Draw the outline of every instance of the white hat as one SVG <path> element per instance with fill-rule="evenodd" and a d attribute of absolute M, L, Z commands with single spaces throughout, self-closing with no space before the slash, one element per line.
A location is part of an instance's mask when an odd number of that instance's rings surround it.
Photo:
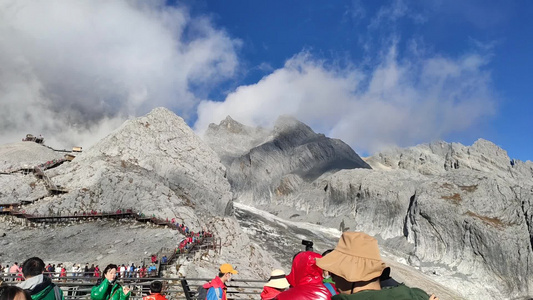
<path fill-rule="evenodd" d="M 285 289 L 289 287 L 290 285 L 286 278 L 285 272 L 284 271 L 279 269 L 276 269 L 271 272 L 271 275 L 269 281 L 263 286 L 267 286 L 272 287 L 278 289 Z"/>

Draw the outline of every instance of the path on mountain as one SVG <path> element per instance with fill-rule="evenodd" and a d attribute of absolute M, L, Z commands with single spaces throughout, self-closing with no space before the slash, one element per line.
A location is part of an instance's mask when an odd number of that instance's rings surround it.
<path fill-rule="evenodd" d="M 0 172 L 0 174 L 7 175 L 11 175 L 15 173 L 21 172 L 26 175 L 32 172 L 37 178 L 42 179 L 48 192 L 52 195 L 62 193 L 67 193 L 68 189 L 64 188 L 53 183 L 53 182 L 50 178 L 44 171 L 50 169 L 57 167 L 61 165 L 65 162 L 70 160 L 63 158 L 58 159 L 53 159 L 37 165 L 33 166 L 26 166 L 18 168 L 10 169 Z"/>
<path fill-rule="evenodd" d="M 87 221 L 93 219 L 134 219 L 139 222 L 149 222 L 158 226 L 165 227 L 179 231 L 184 237 L 174 249 L 168 248 L 161 248 L 156 255 L 157 259 L 157 268 L 158 272 L 157 276 L 161 276 L 162 265 L 168 266 L 173 264 L 174 260 L 181 256 L 190 255 L 200 251 L 207 251 L 212 250 L 220 252 L 221 246 L 221 242 L 217 243 L 217 240 L 211 232 L 203 230 L 199 232 L 190 231 L 187 225 L 177 223 L 174 219 L 172 220 L 158 218 L 154 216 L 148 217 L 143 213 L 128 209 L 123 210 L 119 209 L 114 212 L 98 212 L 94 210 L 87 212 L 76 213 L 69 215 L 54 214 L 50 215 L 29 214 L 24 211 L 14 209 L 0 208 L 0 213 L 11 215 L 15 217 L 23 218 L 31 222 L 40 223 L 56 223 L 74 221 Z M 162 256 L 166 256 L 166 262 L 162 262 Z"/>

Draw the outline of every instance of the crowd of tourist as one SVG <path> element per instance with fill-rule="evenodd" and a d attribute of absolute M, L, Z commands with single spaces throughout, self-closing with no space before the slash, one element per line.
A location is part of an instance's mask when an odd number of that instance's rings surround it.
<path fill-rule="evenodd" d="M 435 295 L 430 295 L 421 289 L 409 287 L 396 281 L 390 277 L 390 267 L 386 266 L 381 257 L 376 239 L 362 232 L 344 232 L 335 248 L 321 254 L 307 250 L 296 254 L 293 258 L 291 271 L 287 276 L 281 268 L 273 271 L 260 296 L 261 300 L 383 300 L 387 299 L 418 300 L 439 300 Z M 64 300 L 63 292 L 52 282 L 48 273 L 55 265 L 46 265 L 40 258 L 34 257 L 25 261 L 21 267 L 17 262 L 3 270 L 15 274 L 21 273 L 24 280 L 13 287 L 0 286 L 0 300 Z M 100 273 L 98 266 L 86 264 L 81 274 L 94 276 L 97 271 L 100 277 L 91 290 L 90 300 L 128 300 L 132 292 L 131 287 L 120 283 L 117 279 L 135 276 L 136 268 L 134 264 L 130 266 L 110 264 Z M 216 300 L 227 300 L 227 284 L 238 272 L 231 264 L 225 263 L 219 267 L 217 276 L 211 281 L 199 287 L 195 299 Z M 150 285 L 150 294 L 142 300 L 166 300 L 165 296 L 161 295 L 162 285 L 161 281 L 153 281 Z M 76 273 L 78 274 L 79 265 L 75 265 Z M 65 268 L 61 266 L 60 276 Z"/>
<path fill-rule="evenodd" d="M 44 274 L 49 277 L 66 279 L 68 276 L 72 279 L 89 279 L 101 277 L 101 270 L 99 265 L 85 263 L 85 266 L 75 263 L 67 269 L 67 265 L 62 263 L 56 264 L 48 263 L 44 269 Z M 120 278 L 145 278 L 157 276 L 157 266 L 155 262 L 146 265 L 142 264 L 135 265 L 135 263 L 127 264 L 119 264 L 117 276 Z M 3 265 L 0 264 L 0 278 L 2 278 L 6 281 L 22 281 L 23 279 L 22 267 L 16 261 L 10 266 L 9 264 Z M 157 257 L 155 254 L 151 257 Z"/>
<path fill-rule="evenodd" d="M 45 266 L 43 260 L 37 257 L 28 258 L 20 267 L 17 262 L 12 265 L 14 273 L 22 272 L 22 276 L 23 280 L 15 285 L 6 285 L 0 279 L 0 300 L 65 300 L 64 294 L 62 289 L 52 281 L 48 272 L 54 265 L 49 264 Z M 117 279 L 123 276 L 133 275 L 124 270 L 126 265 L 119 266 L 114 264 L 107 265 L 103 271 L 99 272 L 98 268 L 94 265 L 90 267 L 86 263 L 86 270 L 92 269 L 100 275 L 95 284 L 91 289 L 90 296 L 91 300 L 128 300 L 131 294 L 131 290 L 130 286 L 121 284 Z M 145 300 L 166 300 L 166 297 L 160 294 L 163 286 L 161 281 L 151 281 L 150 288 L 150 294 L 143 298 Z M 89 272 L 83 272 L 84 276 L 91 275 Z M 75 264 L 75 268 L 79 267 Z"/>
<path fill-rule="evenodd" d="M 386 266 L 381 257 L 376 239 L 362 232 L 344 232 L 335 248 L 321 254 L 307 250 L 296 254 L 293 258 L 291 271 L 287 276 L 282 269 L 274 269 L 260 296 L 261 300 L 419 300 L 439 300 L 435 295 L 430 295 L 421 289 L 409 287 L 396 281 L 390 277 L 391 268 Z M 198 299 L 213 300 L 227 300 L 227 283 L 238 273 L 231 264 L 222 264 L 218 271 L 218 276 L 198 289 Z"/>
<path fill-rule="evenodd" d="M 274 269 L 260 296 L 262 300 L 337 300 L 394 299 L 439 300 L 436 296 L 428 294 L 421 289 L 411 288 L 397 282 L 390 277 L 390 268 L 382 261 L 376 239 L 362 232 L 344 232 L 335 248 L 320 254 L 308 250 L 298 253 L 293 258 L 291 271 L 287 276 L 282 269 Z M 116 279 L 121 278 L 144 278 L 157 276 L 157 263 L 168 264 L 169 258 L 165 255 L 159 256 L 152 254 L 150 264 L 109 264 L 101 271 L 100 265 L 87 263 L 83 266 L 74 262 L 69 268 L 63 263 L 46 265 L 40 258 L 34 257 L 27 260 L 21 265 L 16 263 L 0 265 L 0 277 L 5 281 L 21 281 L 17 285 L 18 289 L 12 286 L 0 286 L 0 300 L 64 300 L 62 291 L 52 283 L 52 278 L 65 280 L 69 277 L 78 280 L 97 281 L 91 292 L 91 300 L 128 300 L 131 293 L 130 287 L 121 285 Z M 197 297 L 208 300 L 226 300 L 227 282 L 238 273 L 231 264 L 222 264 L 219 269 L 217 277 L 200 287 L 197 293 Z M 206 231 L 194 232 L 184 225 L 168 219 L 164 222 L 180 231 L 185 237 L 178 244 L 173 255 L 187 253 L 196 245 L 201 243 L 205 237 L 212 237 L 211 233 Z M 162 284 L 154 281 L 151 287 L 151 294 L 144 300 L 165 300 L 161 293 Z M 96 210 L 86 214 L 95 215 Z M 119 215 L 123 210 L 116 210 Z M 128 214 L 133 211 L 125 210 Z"/>

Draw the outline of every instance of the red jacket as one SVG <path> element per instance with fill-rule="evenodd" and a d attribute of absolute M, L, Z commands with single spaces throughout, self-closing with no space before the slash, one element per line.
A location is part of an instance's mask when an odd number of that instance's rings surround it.
<path fill-rule="evenodd" d="M 167 298 L 159 293 L 154 293 L 144 297 L 143 296 L 143 300 L 167 300 Z"/>
<path fill-rule="evenodd" d="M 260 296 L 261 296 L 261 300 L 270 300 L 275 299 L 277 295 L 281 293 L 282 292 L 274 288 L 268 286 L 264 286 L 264 288 Z"/>
<path fill-rule="evenodd" d="M 215 296 L 220 295 L 222 295 L 220 299 L 225 300 L 227 300 L 227 288 L 226 286 L 218 276 L 217 276 L 210 282 L 203 285 L 204 288 L 208 289 L 206 298 L 209 300 L 212 299 L 219 299 L 219 298 Z M 214 289 L 219 289 L 219 293 L 215 292 Z"/>
<path fill-rule="evenodd" d="M 314 252 L 308 251 L 300 253 L 294 258 L 291 273 L 287 276 L 287 280 L 292 285 L 290 289 L 279 294 L 277 298 L 279 300 L 331 300 L 331 295 L 323 283 L 322 269 L 317 266 L 315 259 L 321 257 L 321 255 Z"/>

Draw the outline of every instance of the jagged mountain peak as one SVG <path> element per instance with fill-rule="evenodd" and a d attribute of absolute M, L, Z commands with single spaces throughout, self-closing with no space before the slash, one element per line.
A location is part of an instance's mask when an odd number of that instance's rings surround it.
<path fill-rule="evenodd" d="M 280 115 L 277 119 L 274 124 L 274 128 L 272 132 L 274 135 L 292 131 L 293 132 L 298 131 L 306 134 L 307 135 L 312 134 L 316 134 L 309 126 L 292 116 L 288 115 Z"/>
<path fill-rule="evenodd" d="M 417 171 L 422 174 L 438 174 L 452 170 L 459 169 L 465 169 L 496 173 L 501 177 L 506 177 L 509 171 L 524 173 L 523 175 L 531 174 L 530 163 L 526 162 L 516 161 L 509 157 L 506 151 L 492 142 L 485 139 L 479 139 L 470 146 L 466 146 L 460 143 L 450 143 L 443 141 L 436 141 L 407 148 L 394 148 L 383 151 L 365 159 L 374 169 L 384 169 L 388 170 L 403 169 Z"/>
<path fill-rule="evenodd" d="M 229 133 L 238 134 L 251 134 L 254 130 L 255 132 L 255 128 L 248 126 L 245 125 L 235 120 L 230 116 L 228 115 L 226 118 L 221 121 L 218 125 L 214 123 L 209 124 L 207 131 L 211 133 L 214 131 L 218 132 L 223 131 L 225 131 Z"/>
<path fill-rule="evenodd" d="M 236 196 L 249 195 L 251 190 L 255 191 L 254 199 L 246 200 L 258 204 L 273 203 L 277 194 L 299 189 L 304 181 L 308 184 L 325 173 L 329 173 L 344 169 L 363 168 L 371 168 L 349 146 L 340 140 L 329 138 L 322 134 L 315 133 L 309 126 L 289 115 L 281 115 L 276 121 L 274 127 L 271 131 L 262 130 L 262 139 L 255 139 L 249 134 L 237 134 L 224 130 L 218 130 L 221 126 L 211 126 L 204 138 L 211 147 L 218 153 L 228 170 L 228 178 Z M 226 123 L 227 119 L 220 123 Z"/>
<path fill-rule="evenodd" d="M 235 120 L 229 116 L 228 116 L 218 124 L 210 123 L 203 137 L 204 141 L 217 153 L 222 161 L 226 163 L 248 151 L 252 148 L 262 143 L 269 136 L 269 131 L 260 127 L 253 127 L 245 125 Z"/>
<path fill-rule="evenodd" d="M 88 157 L 102 154 L 114 156 L 119 155 L 137 155 L 142 152 L 146 154 L 152 152 L 158 152 L 162 149 L 157 145 L 177 143 L 176 138 L 180 137 L 194 140 L 197 139 L 194 133 L 188 126 L 183 119 L 164 107 L 157 107 L 144 116 L 127 120 L 122 125 L 85 152 L 84 157 Z"/>
<path fill-rule="evenodd" d="M 104 138 L 80 156 L 74 162 L 75 170 L 82 170 L 64 179 L 64 185 L 76 189 L 92 189 L 102 185 L 102 181 L 114 182 L 118 178 L 124 177 L 119 173 L 132 173 L 131 186 L 127 184 L 125 188 L 135 190 L 141 185 L 145 186 L 150 184 L 148 180 L 144 183 L 135 185 L 137 175 L 142 174 L 159 184 L 152 187 L 145 187 L 154 190 L 161 190 L 166 196 L 171 207 L 181 205 L 186 202 L 193 206 L 202 207 L 214 215 L 223 213 L 232 197 L 229 184 L 219 178 L 224 178 L 225 168 L 220 162 L 218 157 L 191 129 L 182 118 L 165 108 L 156 108 L 144 116 L 127 120 L 120 127 Z M 135 197 L 126 200 L 129 205 L 138 205 L 141 198 L 138 192 L 134 192 Z M 90 178 L 90 180 L 78 181 L 81 177 Z M 160 196 L 155 193 L 154 200 Z M 75 182 L 69 182 L 72 176 Z"/>

